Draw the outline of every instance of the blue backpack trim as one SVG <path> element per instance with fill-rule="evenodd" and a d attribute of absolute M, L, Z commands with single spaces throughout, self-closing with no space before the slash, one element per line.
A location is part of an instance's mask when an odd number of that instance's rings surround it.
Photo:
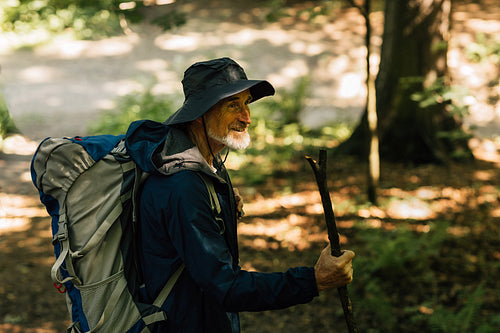
<path fill-rule="evenodd" d="M 112 135 L 98 135 L 96 136 L 90 136 L 82 137 L 78 136 L 71 138 L 67 138 L 71 141 L 80 145 L 85 148 L 85 149 L 94 160 L 96 162 L 100 160 L 110 152 L 111 152 L 120 140 L 124 138 L 124 135 L 120 135 L 116 136 Z"/>
<path fill-rule="evenodd" d="M 100 160 L 113 150 L 119 141 L 124 138 L 124 135 L 115 136 L 113 135 L 100 135 L 93 136 L 66 138 L 70 141 L 82 146 L 96 162 Z M 82 330 L 86 331 L 90 330 L 87 319 L 84 313 L 82 302 L 81 294 L 79 290 L 75 288 L 72 282 L 65 282 L 64 286 L 72 303 L 71 315 L 73 322 L 78 322 Z M 55 235 L 58 233 L 59 225 L 59 202 L 53 197 L 44 193 L 38 189 L 41 203 L 45 206 L 48 213 L 51 217 L 51 226 L 52 234 Z M 32 181 L 36 187 L 37 181 L 37 176 L 33 166 L 33 162 L 38 154 L 35 151 L 30 168 Z M 57 242 L 53 242 L 55 258 L 58 258 L 61 252 L 61 245 Z M 63 269 L 60 274 L 65 278 L 70 275 Z M 47 138 L 42 141 L 40 145 L 44 142 L 51 138 Z M 64 263 L 61 268 L 66 268 Z"/>

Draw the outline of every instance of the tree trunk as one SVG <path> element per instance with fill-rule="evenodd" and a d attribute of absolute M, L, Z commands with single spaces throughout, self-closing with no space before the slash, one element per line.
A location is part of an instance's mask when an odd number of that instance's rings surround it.
<path fill-rule="evenodd" d="M 386 1 L 384 29 L 379 70 L 376 81 L 376 99 L 381 158 L 392 160 L 407 161 L 416 163 L 447 162 L 457 150 L 468 156 L 472 157 L 465 138 L 458 139 L 454 136 L 445 136 L 443 132 L 461 131 L 461 121 L 448 112 L 446 103 L 437 98 L 437 102 L 423 107 L 412 97 L 416 93 L 421 93 L 440 80 L 444 80 L 443 86 L 447 85 L 447 56 L 451 11 L 451 0 L 400 0 L 396 1 Z M 339 147 L 339 152 L 368 156 L 370 134 L 366 112 L 350 138 Z"/>
<path fill-rule="evenodd" d="M 378 127 L 378 119 L 376 107 L 376 96 L 375 75 L 372 74 L 370 61 L 371 53 L 371 32 L 372 32 L 370 16 L 371 8 L 371 0 L 365 0 L 364 7 L 364 11 L 366 31 L 366 35 L 365 42 L 367 51 L 366 60 L 366 69 L 367 97 L 366 108 L 369 133 L 368 166 L 367 175 L 368 187 L 367 192 L 369 201 L 373 204 L 376 205 L 378 201 L 378 194 L 377 196 L 380 174 L 380 161 Z"/>

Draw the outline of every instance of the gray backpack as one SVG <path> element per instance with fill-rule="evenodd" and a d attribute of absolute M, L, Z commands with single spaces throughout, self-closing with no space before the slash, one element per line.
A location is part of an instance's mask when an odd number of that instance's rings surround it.
<path fill-rule="evenodd" d="M 140 185 L 147 175 L 141 171 L 127 153 L 122 136 L 101 135 L 97 136 L 66 138 L 47 138 L 39 145 L 31 164 L 32 180 L 39 192 L 41 201 L 52 218 L 53 242 L 56 260 L 50 273 L 57 289 L 65 295 L 72 323 L 67 332 L 148 332 L 159 322 L 167 320 L 166 313 L 160 309 L 182 272 L 184 265 L 180 266 L 166 284 L 153 304 L 146 304 L 140 301 L 141 277 L 135 243 L 137 194 Z M 206 185 L 211 198 L 212 209 L 216 217 L 220 214 L 220 206 L 212 182 L 200 174 Z"/>

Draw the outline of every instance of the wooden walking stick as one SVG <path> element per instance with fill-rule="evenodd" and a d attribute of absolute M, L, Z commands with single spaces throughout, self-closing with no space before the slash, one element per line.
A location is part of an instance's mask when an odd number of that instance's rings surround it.
<path fill-rule="evenodd" d="M 320 148 L 319 159 L 319 163 L 312 158 L 308 156 L 305 157 L 313 169 L 316 180 L 322 201 L 329 239 L 331 247 L 331 254 L 334 256 L 339 257 L 342 253 L 340 246 L 339 237 L 337 230 L 333 208 L 329 192 L 327 188 L 326 171 L 326 163 L 327 157 L 326 150 Z M 352 304 L 348 294 L 347 286 L 337 288 L 340 297 L 349 333 L 358 333 L 353 315 Z"/>

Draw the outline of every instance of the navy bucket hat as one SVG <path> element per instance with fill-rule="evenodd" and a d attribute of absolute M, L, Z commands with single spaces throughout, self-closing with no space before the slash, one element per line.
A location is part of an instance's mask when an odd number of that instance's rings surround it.
<path fill-rule="evenodd" d="M 257 100 L 263 97 L 273 95 L 275 91 L 272 85 L 268 82 L 264 80 L 248 80 L 243 68 L 230 58 L 226 57 L 207 61 L 195 63 L 186 70 L 182 81 L 185 98 L 182 107 L 166 120 L 163 124 L 170 125 L 182 124 L 190 122 L 200 117 L 221 100 L 246 90 L 249 89 L 252 96 L 252 102 Z"/>

